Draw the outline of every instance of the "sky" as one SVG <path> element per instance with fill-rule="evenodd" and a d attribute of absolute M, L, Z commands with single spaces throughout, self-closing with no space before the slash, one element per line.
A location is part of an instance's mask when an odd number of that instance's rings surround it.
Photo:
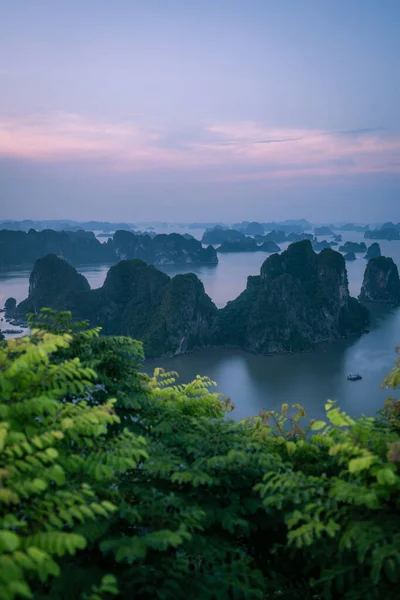
<path fill-rule="evenodd" d="M 304 217 L 315 222 L 352 220 L 360 222 L 400 221 L 400 4 L 399 0 L 105 0 L 0 0 L 0 219 L 94 219 L 116 221 L 206 221 L 269 220 Z"/>

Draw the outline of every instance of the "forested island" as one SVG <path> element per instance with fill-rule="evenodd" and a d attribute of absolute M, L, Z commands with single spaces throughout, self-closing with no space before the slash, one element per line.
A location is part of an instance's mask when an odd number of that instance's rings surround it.
<path fill-rule="evenodd" d="M 172 278 L 140 260 L 122 260 L 110 269 L 102 288 L 91 290 L 87 280 L 70 265 L 55 255 L 49 255 L 37 261 L 30 277 L 29 297 L 16 308 L 19 316 L 47 307 L 59 310 L 71 310 L 77 319 L 88 319 L 93 326 L 101 326 L 104 334 L 130 336 L 143 341 L 146 356 L 152 357 L 182 353 L 191 349 L 209 346 L 235 345 L 258 353 L 293 352 L 313 349 L 316 343 L 362 333 L 368 325 L 368 311 L 355 299 L 349 295 L 345 261 L 341 254 L 330 249 L 315 253 L 309 240 L 291 244 L 281 255 L 273 254 L 262 264 L 260 276 L 249 276 L 246 291 L 219 311 L 204 290 L 203 285 L 195 274 L 177 275 Z"/>
<path fill-rule="evenodd" d="M 117 231 L 105 243 L 101 243 L 92 231 L 60 231 L 48 230 L 36 231 L 32 229 L 27 232 L 22 231 L 0 230 L 0 268 L 5 268 L 17 266 L 30 266 L 38 259 L 50 253 L 54 254 L 74 265 L 86 265 L 114 263 L 122 258 L 132 259 L 138 258 L 152 264 L 160 265 L 169 264 L 218 264 L 218 257 L 213 247 L 203 248 L 202 244 L 191 236 L 184 236 L 176 233 L 156 235 L 139 234 L 123 230 Z"/>

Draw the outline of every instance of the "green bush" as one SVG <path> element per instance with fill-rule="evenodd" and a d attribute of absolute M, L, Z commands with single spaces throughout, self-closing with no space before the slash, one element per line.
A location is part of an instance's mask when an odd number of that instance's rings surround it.
<path fill-rule="evenodd" d="M 350 600 L 397 597 L 400 574 L 400 518 L 399 514 L 400 402 L 391 398 L 377 417 L 354 421 L 328 401 L 326 421 L 308 421 L 302 406 L 283 406 L 280 414 L 269 411 L 236 424 L 227 418 L 232 402 L 209 390 L 214 383 L 202 376 L 187 385 L 176 385 L 176 374 L 157 369 L 151 378 L 138 371 L 143 356 L 140 344 L 128 338 L 98 337 L 98 330 L 85 331 L 85 323 L 71 325 L 69 313 L 44 312 L 31 323 L 36 327 L 29 338 L 10 341 L 1 351 L 0 367 L 1 469 L 0 598 L 62 599 L 119 597 L 141 599 L 293 599 L 344 598 Z M 399 360 L 383 385 L 394 388 L 400 384 Z"/>

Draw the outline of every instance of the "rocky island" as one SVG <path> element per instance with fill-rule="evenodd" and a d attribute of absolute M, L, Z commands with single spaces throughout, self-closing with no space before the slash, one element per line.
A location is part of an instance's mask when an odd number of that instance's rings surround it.
<path fill-rule="evenodd" d="M 262 264 L 260 276 L 249 276 L 246 290 L 237 298 L 221 309 L 219 321 L 222 338 L 225 344 L 237 345 L 250 351 L 259 353 L 292 352 L 307 350 L 313 348 L 316 343 L 362 333 L 366 329 L 369 319 L 368 311 L 354 298 L 349 295 L 346 267 L 344 259 L 341 254 L 330 249 L 324 249 L 319 255 L 314 252 L 309 240 L 290 245 L 281 255 L 274 254 Z"/>
<path fill-rule="evenodd" d="M 219 245 L 225 242 L 240 242 L 246 240 L 246 236 L 241 232 L 234 229 L 223 229 L 219 227 L 214 227 L 216 228 L 209 229 L 205 231 L 202 237 L 202 243 L 205 244 Z"/>
<path fill-rule="evenodd" d="M 393 240 L 400 240 L 400 223 L 395 224 L 391 222 L 387 222 L 378 229 L 373 230 L 369 230 L 364 233 L 364 237 L 367 239 L 376 239 L 392 241 Z"/>
<path fill-rule="evenodd" d="M 276 231 L 277 230 L 272 230 L 264 236 L 264 241 L 272 241 L 278 244 L 286 241 L 286 236 L 285 232 L 280 230 Z"/>
<path fill-rule="evenodd" d="M 368 249 L 366 255 L 363 257 L 366 259 L 376 258 L 381 256 L 381 250 L 379 244 L 376 242 L 370 245 Z"/>
<path fill-rule="evenodd" d="M 260 247 L 257 243 L 255 239 L 251 238 L 245 238 L 244 240 L 238 241 L 225 241 L 217 248 L 217 252 L 221 253 L 254 252 L 259 251 Z"/>
<path fill-rule="evenodd" d="M 253 236 L 254 235 L 264 235 L 264 227 L 261 223 L 257 222 L 243 222 L 239 223 L 233 225 L 232 229 L 237 230 L 247 235 Z"/>
<path fill-rule="evenodd" d="M 379 257 L 370 259 L 365 270 L 361 292 L 359 298 L 362 302 L 374 302 L 381 303 L 400 304 L 400 280 L 397 266 L 390 257 Z"/>
<path fill-rule="evenodd" d="M 349 231 L 364 232 L 368 230 L 369 226 L 367 225 L 363 225 L 351 223 L 347 223 L 343 225 L 336 228 L 339 230 L 344 231 Z"/>
<path fill-rule="evenodd" d="M 324 226 L 319 226 L 321 227 L 316 227 L 314 230 L 314 234 L 317 236 L 332 236 L 335 234 L 334 233 L 330 227 Z"/>
<path fill-rule="evenodd" d="M 356 242 L 347 241 L 345 244 L 339 247 L 339 251 L 345 253 L 351 252 L 358 253 L 365 252 L 367 251 L 367 247 L 365 243 L 363 242 L 358 243 Z"/>
<path fill-rule="evenodd" d="M 17 306 L 18 317 L 30 312 L 37 312 L 43 307 L 72 311 L 75 318 L 88 320 L 94 326 L 101 326 L 104 334 L 130 336 L 143 341 L 146 357 L 153 357 L 183 353 L 191 349 L 214 345 L 235 345 L 257 353 L 292 352 L 312 349 L 316 343 L 362 333 L 368 324 L 368 311 L 355 299 L 349 295 L 344 256 L 328 248 L 318 254 L 314 252 L 310 241 L 306 240 L 292 245 L 281 254 L 273 254 L 262 264 L 260 276 L 249 276 L 246 291 L 219 311 L 206 293 L 200 280 L 193 274 L 177 275 L 172 278 L 139 260 L 123 260 L 109 270 L 103 287 L 91 290 L 87 281 L 76 269 L 55 255 L 49 255 L 37 261 L 31 274 L 28 298 Z"/>
<path fill-rule="evenodd" d="M 101 326 L 103 334 L 129 336 L 143 341 L 146 357 L 152 357 L 182 353 L 190 349 L 209 345 L 216 332 L 218 311 L 212 301 L 205 293 L 203 285 L 194 274 L 177 275 L 172 278 L 151 266 L 137 259 L 121 261 L 109 269 L 105 282 L 101 288 L 91 290 L 86 278 L 78 273 L 76 269 L 55 255 L 49 255 L 36 262 L 31 274 L 28 298 L 19 304 L 17 308 L 18 315 L 25 315 L 30 312 L 38 312 L 43 306 L 59 310 L 70 310 L 77 319 L 86 319 L 94 326 Z"/>
<path fill-rule="evenodd" d="M 155 235 L 154 237 L 147 235 L 135 235 L 134 233 L 125 231 L 117 231 L 114 235 L 112 240 L 107 241 L 107 245 L 111 245 L 117 259 L 138 259 L 154 265 L 161 265 L 172 264 L 176 265 L 195 264 L 218 264 L 218 259 L 217 254 L 214 248 L 210 244 L 207 248 L 203 248 L 202 243 L 191 236 L 189 238 L 177 233 Z"/>
<path fill-rule="evenodd" d="M 4 306 L 5 314 L 6 319 L 12 319 L 15 313 L 16 308 L 17 304 L 16 299 L 12 297 L 9 297 L 5 302 Z"/>
<path fill-rule="evenodd" d="M 51 253 L 56 255 L 73 265 L 112 264 L 123 258 L 138 258 L 152 264 L 160 265 L 169 264 L 194 264 L 198 263 L 217 264 L 218 260 L 216 252 L 211 246 L 204 248 L 201 243 L 193 238 L 189 239 L 179 234 L 160 235 L 138 234 L 130 231 L 122 230 L 117 231 L 105 243 L 101 243 L 92 231 L 60 231 L 46 230 L 40 231 L 30 230 L 26 233 L 22 231 L 0 230 L 0 268 L 31 265 L 38 259 Z"/>
<path fill-rule="evenodd" d="M 350 261 L 354 261 L 356 260 L 356 256 L 354 252 L 349 252 L 344 255 L 344 257 L 345 261 L 349 262 Z"/>

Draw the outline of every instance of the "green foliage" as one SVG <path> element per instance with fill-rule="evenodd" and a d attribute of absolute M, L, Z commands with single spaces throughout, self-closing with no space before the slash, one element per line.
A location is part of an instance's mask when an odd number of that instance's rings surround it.
<path fill-rule="evenodd" d="M 108 482 L 108 487 L 128 469 L 132 469 L 145 454 L 143 449 L 144 441 L 125 430 L 112 439 L 107 439 L 107 430 L 120 421 L 114 409 L 115 401 L 110 399 L 102 404 L 93 405 L 86 399 L 93 387 L 96 375 L 91 368 L 82 364 L 78 357 L 54 361 L 52 356 L 68 352 L 72 339 L 68 334 L 57 335 L 33 330 L 31 337 L 10 340 L 0 350 L 0 595 L 5 600 L 21 597 L 34 598 L 40 582 L 45 585 L 49 578 L 60 574 L 60 559 L 67 555 L 74 555 L 87 546 L 87 539 L 77 531 L 77 525 L 90 521 L 102 521 L 118 509 L 109 499 L 110 494 L 98 493 L 98 479 Z"/>
<path fill-rule="evenodd" d="M 47 311 L 36 317 L 36 326 L 30 338 L 9 341 L 0 351 L 0 420 L 1 485 L 0 490 L 0 598 L 34 597 L 40 600 L 96 600 L 114 597 L 148 599 L 332 599 L 352 600 L 397 597 L 400 575 L 400 449 L 398 400 L 390 399 L 377 418 L 351 419 L 332 402 L 326 403 L 326 420 L 308 420 L 302 405 L 283 405 L 280 414 L 270 410 L 236 424 L 226 417 L 234 405 L 210 389 L 216 384 L 202 376 L 187 384 L 177 384 L 177 374 L 157 369 L 151 377 L 140 373 L 142 346 L 130 338 L 98 337 L 98 330 L 85 330 L 85 323 L 71 325 L 70 314 Z M 399 385 L 399 361 L 383 385 L 394 388 Z"/>

